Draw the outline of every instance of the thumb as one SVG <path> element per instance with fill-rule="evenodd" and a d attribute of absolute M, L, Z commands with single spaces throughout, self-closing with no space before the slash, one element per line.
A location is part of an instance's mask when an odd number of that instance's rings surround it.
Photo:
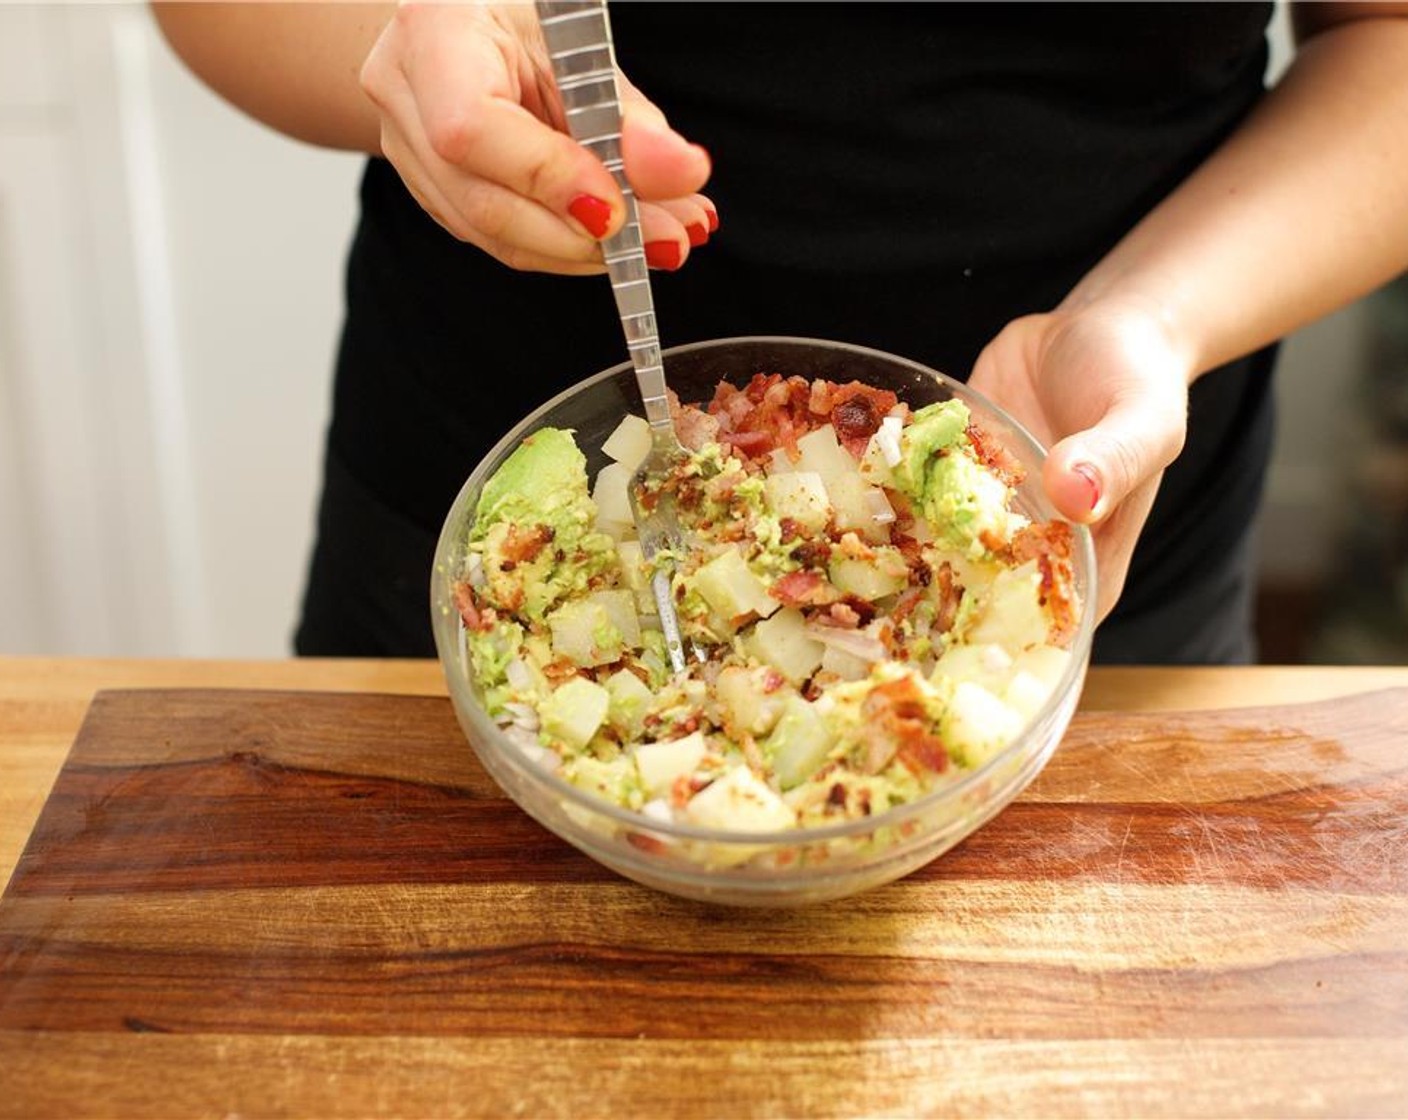
<path fill-rule="evenodd" d="M 1093 426 L 1060 440 L 1051 450 L 1043 468 L 1043 481 L 1050 499 L 1062 516 L 1079 523 L 1101 522 L 1140 486 L 1156 478 L 1181 451 L 1186 430 L 1186 392 L 1176 402 L 1151 393 L 1115 402 Z"/>
<path fill-rule="evenodd" d="M 622 151 L 627 175 L 636 194 L 644 199 L 664 200 L 678 198 L 699 192 L 708 180 L 711 170 L 710 158 L 704 148 L 687 140 L 670 126 L 663 112 L 623 75 L 617 72 L 622 111 Z"/>

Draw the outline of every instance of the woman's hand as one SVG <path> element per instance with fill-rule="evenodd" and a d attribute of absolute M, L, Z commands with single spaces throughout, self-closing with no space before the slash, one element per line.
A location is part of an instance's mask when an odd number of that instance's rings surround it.
<path fill-rule="evenodd" d="M 969 383 L 1004 407 L 1051 450 L 1042 475 L 1047 493 L 1063 517 L 1093 526 L 1098 572 L 1098 609 L 1101 620 L 1112 609 L 1123 587 L 1135 541 L 1146 520 L 1164 470 L 1181 451 L 1186 433 L 1188 385 L 1194 365 L 1160 317 L 1137 303 L 1090 303 L 1077 310 L 1029 316 L 1012 322 L 982 351 Z"/>
<path fill-rule="evenodd" d="M 445 4 L 404 2 L 374 44 L 361 71 L 361 87 L 381 111 L 380 151 L 392 162 L 417 200 L 445 229 L 514 268 L 568 274 L 602 272 L 598 241 L 618 230 L 624 221 L 624 202 L 613 178 L 596 158 L 567 135 L 547 56 L 532 4 Z M 699 192 L 711 171 L 707 154 L 672 130 L 659 110 L 622 78 L 623 150 L 627 174 L 640 203 L 640 219 L 648 258 L 655 267 L 677 268 L 717 225 L 716 208 Z"/>

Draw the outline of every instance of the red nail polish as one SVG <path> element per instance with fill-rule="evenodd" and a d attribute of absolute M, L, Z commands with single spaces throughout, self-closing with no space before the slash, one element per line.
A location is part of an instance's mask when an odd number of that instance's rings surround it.
<path fill-rule="evenodd" d="M 673 240 L 659 240 L 645 243 L 644 248 L 645 254 L 648 264 L 652 267 L 670 271 L 677 270 L 681 264 L 681 252 L 679 244 Z"/>
<path fill-rule="evenodd" d="M 1071 466 L 1071 472 L 1084 481 L 1088 492 L 1087 507 L 1090 512 L 1094 512 L 1100 501 L 1102 494 L 1102 488 L 1099 476 L 1091 464 L 1079 463 Z"/>
<path fill-rule="evenodd" d="M 717 211 L 712 209 L 706 209 L 706 213 L 708 224 L 708 232 L 711 233 L 717 231 L 719 227 L 719 217 Z"/>
<path fill-rule="evenodd" d="M 709 232 L 703 223 L 692 223 L 685 226 L 690 246 L 697 247 L 704 245 L 708 241 Z"/>
<path fill-rule="evenodd" d="M 569 213 L 588 230 L 593 237 L 599 239 L 605 236 L 610 222 L 611 209 L 608 203 L 594 196 L 582 194 L 574 198 L 568 207 Z"/>

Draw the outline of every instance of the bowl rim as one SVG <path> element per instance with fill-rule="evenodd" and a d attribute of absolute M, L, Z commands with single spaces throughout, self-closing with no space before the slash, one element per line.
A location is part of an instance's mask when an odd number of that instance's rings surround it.
<path fill-rule="evenodd" d="M 450 506 L 437 541 L 430 581 L 432 624 L 439 660 L 458 714 L 469 719 L 476 734 L 468 736 L 473 750 L 490 750 L 516 772 L 576 806 L 639 832 L 670 839 L 718 844 L 803 845 L 858 836 L 903 824 L 944 802 L 955 801 L 1028 747 L 1030 732 L 1050 720 L 1084 679 L 1096 624 L 1097 576 L 1092 536 L 1087 526 L 1069 521 L 1075 551 L 1079 553 L 1088 583 L 1081 613 L 1062 676 L 1039 710 L 1025 722 L 1023 733 L 991 758 L 955 781 L 942 783 L 920 797 L 878 814 L 829 825 L 766 831 L 733 831 L 707 828 L 675 821 L 659 821 L 573 785 L 529 757 L 505 739 L 501 728 L 476 701 L 467 674 L 452 672 L 451 657 L 463 655 L 462 622 L 454 631 L 461 636 L 454 649 L 446 649 L 434 616 L 444 606 L 439 589 L 450 573 L 443 570 L 442 559 L 451 548 L 455 517 L 473 485 L 481 485 L 485 467 L 519 444 L 541 419 L 563 401 L 632 369 L 629 359 L 568 386 L 523 417 L 475 465 Z M 938 381 L 966 404 L 970 398 L 989 411 L 1044 461 L 1048 449 L 1006 410 L 962 382 L 914 360 L 860 344 L 801 336 L 745 335 L 683 343 L 661 351 L 662 362 L 681 353 L 747 344 L 824 348 L 866 355 L 908 368 L 923 377 Z"/>

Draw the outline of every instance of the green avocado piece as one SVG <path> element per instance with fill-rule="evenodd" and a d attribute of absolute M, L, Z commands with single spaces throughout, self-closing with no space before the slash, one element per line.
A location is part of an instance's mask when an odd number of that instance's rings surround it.
<path fill-rule="evenodd" d="M 485 484 L 480 495 L 471 540 L 482 540 L 493 525 L 504 522 L 517 524 L 540 523 L 555 525 L 567 514 L 590 500 L 584 455 L 577 447 L 570 431 L 556 428 L 542 428 L 530 435 L 514 450 Z"/>
<path fill-rule="evenodd" d="M 901 435 L 901 462 L 893 469 L 896 487 L 911 498 L 922 501 L 932 466 L 941 455 L 963 437 L 969 423 L 969 410 L 960 400 L 950 400 L 929 405 L 916 411 Z"/>
<path fill-rule="evenodd" d="M 613 539 L 594 530 L 597 511 L 588 489 L 586 461 L 567 429 L 543 428 L 526 438 L 483 486 L 469 538 L 470 547 L 481 555 L 485 580 L 484 597 L 490 606 L 539 624 L 556 604 L 587 591 L 595 579 L 617 562 Z"/>

